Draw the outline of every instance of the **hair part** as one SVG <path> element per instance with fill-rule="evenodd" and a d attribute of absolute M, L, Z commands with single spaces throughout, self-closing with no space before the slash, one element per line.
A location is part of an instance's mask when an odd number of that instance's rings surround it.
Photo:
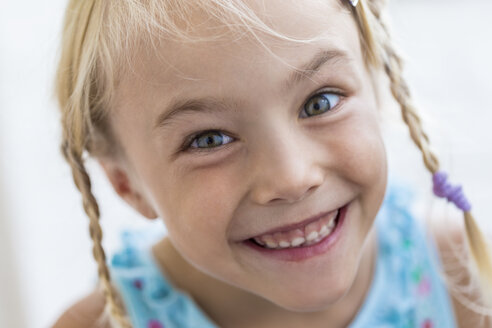
<path fill-rule="evenodd" d="M 74 182 L 82 196 L 83 208 L 90 220 L 89 231 L 93 244 L 93 256 L 97 263 L 101 288 L 106 298 L 107 310 L 115 326 L 131 327 L 120 297 L 111 280 L 102 243 L 103 234 L 99 223 L 100 215 L 98 204 L 91 190 L 91 181 L 84 164 L 86 154 L 94 156 L 114 156 L 122 153 L 113 135 L 107 118 L 110 112 L 115 91 L 122 76 L 131 71 L 134 58 L 138 52 L 150 48 L 156 49 L 157 40 L 173 39 L 188 42 L 204 42 L 224 37 L 249 35 L 261 42 L 258 36 L 260 33 L 277 39 L 300 43 L 309 43 L 317 39 L 299 39 L 281 34 L 269 25 L 241 0 L 225 0 L 70 0 L 66 12 L 63 30 L 61 55 L 56 78 L 56 92 L 61 111 L 62 133 L 62 153 L 71 167 Z M 383 16 L 385 0 L 361 0 L 355 9 L 345 0 L 340 0 L 342 5 L 352 11 L 359 30 L 361 46 L 367 66 L 374 71 L 383 69 L 390 81 L 391 93 L 400 105 L 403 119 L 409 129 L 411 138 L 421 152 L 424 163 L 429 172 L 434 173 L 439 169 L 439 161 L 430 148 L 429 139 L 422 126 L 422 122 L 412 101 L 409 89 L 402 75 L 403 63 L 393 45 L 389 31 Z M 492 291 L 492 268 L 489 248 L 471 213 L 466 212 L 464 217 L 470 253 L 485 291 Z M 204 37 L 195 33 L 197 26 L 191 25 L 189 17 L 204 11 L 208 20 L 213 19 L 226 28 L 222 34 Z"/>

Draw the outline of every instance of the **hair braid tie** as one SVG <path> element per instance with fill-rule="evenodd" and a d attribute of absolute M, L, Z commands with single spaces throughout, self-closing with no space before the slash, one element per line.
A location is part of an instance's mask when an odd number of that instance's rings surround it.
<path fill-rule="evenodd" d="M 447 180 L 448 177 L 446 173 L 442 171 L 438 171 L 433 176 L 433 190 L 435 195 L 442 198 L 446 198 L 450 202 L 454 204 L 461 210 L 464 212 L 469 212 L 471 209 L 471 205 L 468 200 L 464 194 L 460 185 L 452 186 Z"/>

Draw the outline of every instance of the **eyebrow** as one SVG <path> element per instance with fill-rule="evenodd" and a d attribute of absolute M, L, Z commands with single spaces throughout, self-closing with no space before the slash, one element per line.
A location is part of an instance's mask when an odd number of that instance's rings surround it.
<path fill-rule="evenodd" d="M 230 99 L 225 99 L 206 97 L 205 98 L 185 99 L 179 99 L 172 102 L 165 111 L 158 116 L 155 122 L 155 128 L 163 127 L 169 124 L 172 119 L 179 115 L 194 112 L 222 112 L 232 109 L 224 104 L 227 102 L 230 103 Z M 346 52 L 339 50 L 320 50 L 313 56 L 311 60 L 292 71 L 287 80 L 283 83 L 284 89 L 289 90 L 295 85 L 313 77 L 326 63 L 336 63 L 340 61 L 348 62 L 350 59 Z M 238 108 L 239 103 L 233 101 L 234 105 L 233 107 Z"/>
<path fill-rule="evenodd" d="M 286 89 L 290 89 L 294 85 L 311 78 L 320 70 L 322 66 L 328 63 L 336 63 L 340 61 L 344 61 L 348 62 L 349 58 L 348 54 L 343 51 L 339 50 L 321 50 L 315 54 L 311 60 L 303 65 L 299 68 L 294 70 L 284 84 Z"/>

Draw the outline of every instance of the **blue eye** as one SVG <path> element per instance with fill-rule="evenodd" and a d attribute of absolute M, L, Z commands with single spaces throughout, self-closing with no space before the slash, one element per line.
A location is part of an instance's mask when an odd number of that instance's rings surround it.
<path fill-rule="evenodd" d="M 189 146 L 191 148 L 202 149 L 206 149 L 215 148 L 231 142 L 234 139 L 219 131 L 212 130 L 198 135 L 194 138 Z"/>
<path fill-rule="evenodd" d="M 304 106 L 302 113 L 305 113 L 305 116 L 300 117 L 309 117 L 319 115 L 328 112 L 338 104 L 340 100 L 340 96 L 333 93 L 326 92 L 322 93 L 312 96 L 309 100 Z"/>

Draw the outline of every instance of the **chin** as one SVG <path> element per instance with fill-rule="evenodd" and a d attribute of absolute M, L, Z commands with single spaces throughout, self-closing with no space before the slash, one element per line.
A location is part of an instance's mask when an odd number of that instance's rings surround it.
<path fill-rule="evenodd" d="M 304 289 L 304 292 L 294 291 L 286 291 L 276 300 L 269 300 L 277 305 L 287 310 L 294 312 L 317 312 L 326 310 L 343 299 L 350 289 L 354 281 L 354 275 L 346 274 L 335 282 L 331 278 L 331 282 L 326 284 L 322 284 L 325 288 Z"/>
<path fill-rule="evenodd" d="M 335 304 L 343 298 L 346 293 L 344 293 L 337 295 L 333 295 L 331 292 L 330 295 L 325 295 L 325 297 L 317 299 L 301 297 L 288 303 L 284 301 L 281 305 L 277 303 L 277 305 L 283 308 L 292 312 L 306 313 L 323 311 L 327 309 Z"/>

